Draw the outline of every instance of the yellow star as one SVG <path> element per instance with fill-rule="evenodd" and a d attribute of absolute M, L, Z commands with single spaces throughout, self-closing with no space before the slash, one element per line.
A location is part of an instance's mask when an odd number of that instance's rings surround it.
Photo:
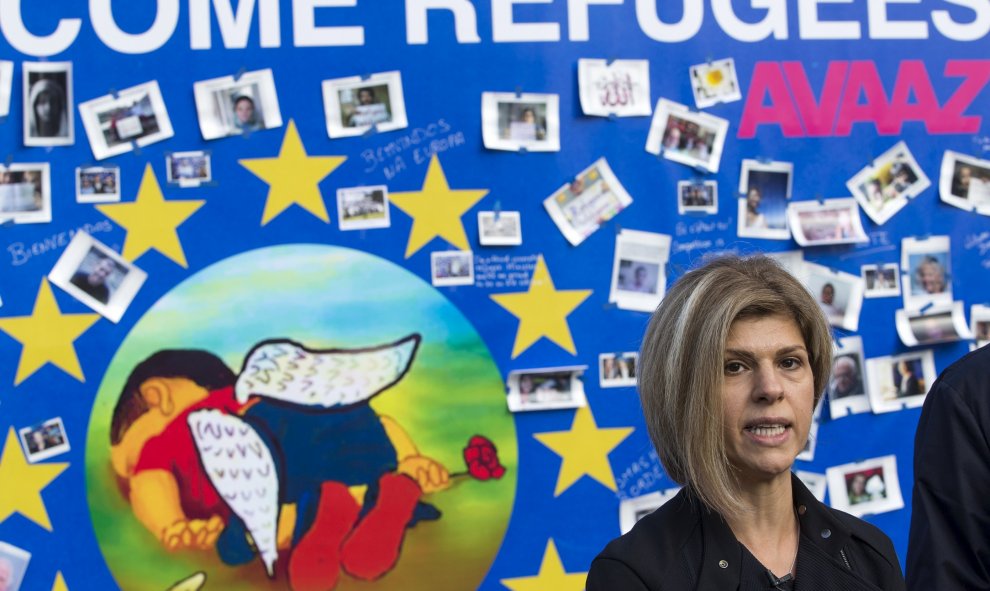
<path fill-rule="evenodd" d="M 31 316 L 0 318 L 0 329 L 22 344 L 23 348 L 15 378 L 14 385 L 18 385 L 47 363 L 50 362 L 83 383 L 85 379 L 73 343 L 101 317 L 97 314 L 62 314 L 56 302 L 50 286 L 46 279 L 42 279 Z"/>
<path fill-rule="evenodd" d="M 488 193 L 488 189 L 451 190 L 437 155 L 432 156 L 425 180 L 421 191 L 392 193 L 389 200 L 413 219 L 413 223 L 404 258 L 410 257 L 436 237 L 442 238 L 460 250 L 470 250 L 461 217 Z"/>
<path fill-rule="evenodd" d="M 543 591 L 547 590 L 562 591 L 582 591 L 585 587 L 588 572 L 578 573 L 566 573 L 552 539 L 547 542 L 546 550 L 541 563 L 539 573 L 533 576 L 503 579 L 499 582 L 513 591 Z"/>
<path fill-rule="evenodd" d="M 60 570 L 57 574 L 51 591 L 69 591 L 63 576 Z"/>
<path fill-rule="evenodd" d="M 206 202 L 201 200 L 165 201 L 160 185 L 150 164 L 148 164 L 144 172 L 135 202 L 99 205 L 96 209 L 127 230 L 122 255 L 127 260 L 134 261 L 153 248 L 183 267 L 188 266 L 177 231 L 178 226 L 182 224 Z"/>
<path fill-rule="evenodd" d="M 544 259 L 540 255 L 533 273 L 528 291 L 524 292 L 491 295 L 491 299 L 520 319 L 512 354 L 513 360 L 544 336 L 572 354 L 576 354 L 576 350 L 566 318 L 578 306 L 591 295 L 592 290 L 556 290 Z"/>
<path fill-rule="evenodd" d="M 270 186 L 262 218 L 261 225 L 265 225 L 295 203 L 326 223 L 330 221 L 324 200 L 318 185 L 327 176 L 340 166 L 347 158 L 343 156 L 308 156 L 294 121 L 290 119 L 278 156 L 267 158 L 243 159 L 238 162 Z"/>
<path fill-rule="evenodd" d="M 31 465 L 27 461 L 19 445 L 13 428 L 9 428 L 6 443 L 0 456 L 0 481 L 3 485 L 0 489 L 0 524 L 17 511 L 47 530 L 51 531 L 52 527 L 40 492 L 67 468 L 69 464 L 44 463 Z"/>
<path fill-rule="evenodd" d="M 539 433 L 533 435 L 536 439 L 559 455 L 562 461 L 554 496 L 558 496 L 583 476 L 587 474 L 614 492 L 617 488 L 613 472 L 607 455 L 633 432 L 634 428 L 612 428 L 598 429 L 590 408 L 582 407 L 577 409 L 570 431 Z"/>

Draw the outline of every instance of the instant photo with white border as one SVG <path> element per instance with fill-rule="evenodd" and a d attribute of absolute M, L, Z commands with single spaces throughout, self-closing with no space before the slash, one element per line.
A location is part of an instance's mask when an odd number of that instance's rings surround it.
<path fill-rule="evenodd" d="M 450 250 L 448 251 L 435 251 L 431 253 L 431 280 L 433 286 L 455 286 L 474 285 L 475 281 L 474 272 L 474 257 L 472 251 Z"/>
<path fill-rule="evenodd" d="M 830 415 L 834 420 L 852 414 L 866 413 L 872 409 L 868 389 L 869 382 L 867 376 L 862 337 L 858 336 L 843 337 L 834 344 L 833 361 L 826 390 L 829 405 Z"/>
<path fill-rule="evenodd" d="M 544 206 L 557 227 L 571 245 L 577 246 L 609 220 L 631 204 L 633 200 L 616 177 L 604 157 L 597 160 L 578 174 L 572 182 L 565 184 L 544 200 Z"/>
<path fill-rule="evenodd" d="M 622 534 L 628 533 L 639 520 L 648 515 L 674 498 L 680 492 L 681 486 L 667 489 L 628 499 L 621 499 L 619 507 L 619 515 L 620 529 Z"/>
<path fill-rule="evenodd" d="M 710 107 L 719 103 L 727 103 L 741 100 L 742 97 L 733 57 L 690 66 L 690 77 L 696 108 L 701 109 Z"/>
<path fill-rule="evenodd" d="M 195 82 L 193 86 L 199 125 L 204 140 L 210 140 L 281 127 L 283 123 L 272 70 L 268 68 L 244 73 L 237 76 L 226 76 Z M 239 109 L 242 102 L 250 107 L 250 118 L 243 118 Z"/>
<path fill-rule="evenodd" d="M 824 502 L 827 492 L 828 482 L 826 474 L 817 473 L 800 470 L 795 470 L 795 474 L 809 490 L 820 502 Z"/>
<path fill-rule="evenodd" d="M 212 182 L 212 163 L 211 152 L 199 150 L 200 151 L 166 152 L 166 175 L 168 184 L 184 188 L 195 188 Z M 198 159 L 202 164 L 197 163 Z"/>
<path fill-rule="evenodd" d="M 865 290 L 864 297 L 871 298 L 899 296 L 901 292 L 900 285 L 900 266 L 896 263 L 887 263 L 882 265 L 872 264 L 861 265 L 861 275 L 864 281 Z"/>
<path fill-rule="evenodd" d="M 560 152 L 560 130 L 559 95 L 555 94 L 483 92 L 482 97 L 482 132 L 484 145 L 487 149 L 513 151 L 544 152 Z M 533 121 L 526 121 L 526 113 L 532 114 Z"/>
<path fill-rule="evenodd" d="M 18 176 L 20 180 L 12 183 L 0 182 L 0 223 L 11 221 L 16 224 L 39 223 L 48 223 L 52 220 L 50 164 L 45 162 L 42 163 L 14 163 L 7 165 L 0 163 L 0 175 L 7 178 L 7 173 L 11 173 L 11 177 Z"/>
<path fill-rule="evenodd" d="M 106 95 L 79 104 L 79 112 L 94 156 L 98 161 L 132 151 L 135 144 L 141 147 L 170 138 L 175 134 L 157 80 L 153 80 L 121 91 L 115 95 Z M 116 118 L 112 113 L 122 108 L 131 109 L 144 101 L 151 110 L 156 129 L 145 131 L 144 122 L 139 114 L 133 113 L 121 118 Z M 116 133 L 116 140 L 111 143 L 110 132 Z"/>
<path fill-rule="evenodd" d="M 971 332 L 978 348 L 990 344 L 990 306 L 979 304 L 975 304 L 971 306 L 970 314 L 971 322 Z"/>
<path fill-rule="evenodd" d="M 888 455 L 858 462 L 854 462 L 828 468 L 826 472 L 828 483 L 828 492 L 832 507 L 858 517 L 902 509 L 904 505 L 898 475 L 895 455 Z M 856 492 L 857 499 L 851 496 L 852 479 L 861 474 L 863 477 L 862 492 Z"/>
<path fill-rule="evenodd" d="M 963 210 L 975 212 L 982 215 L 990 215 L 990 160 L 981 159 L 953 151 L 946 151 L 943 156 L 940 172 L 939 193 L 942 201 Z"/>
<path fill-rule="evenodd" d="M 657 102 L 646 144 L 646 151 L 652 154 L 660 155 L 669 160 L 705 170 L 714 173 L 718 171 L 729 124 L 728 120 L 705 113 L 691 111 L 689 107 L 661 97 Z M 698 136 L 684 137 L 686 132 L 681 130 L 683 122 L 683 127 L 704 131 L 704 140 L 698 143 Z"/>
<path fill-rule="evenodd" d="M 950 236 L 942 235 L 918 238 L 908 237 L 902 239 L 901 256 L 902 288 L 904 307 L 915 311 L 927 305 L 949 304 L 953 301 L 950 241 Z"/>
<path fill-rule="evenodd" d="M 653 312 L 659 305 L 665 294 L 666 282 L 666 265 L 669 259 L 671 240 L 671 236 L 657 233 L 623 229 L 616 236 L 612 275 L 610 285 L 609 302 L 622 309 L 646 312 Z"/>
<path fill-rule="evenodd" d="M 7 117 L 9 114 L 12 89 L 14 62 L 6 60 L 0 60 L 0 118 Z"/>
<path fill-rule="evenodd" d="M 120 168 L 116 166 L 93 166 L 76 168 L 76 203 L 96 203 L 119 202 L 121 198 L 121 185 Z M 88 183 L 84 182 L 88 178 L 90 179 Z M 108 185 L 108 180 L 113 180 Z"/>
<path fill-rule="evenodd" d="M 19 429 L 18 433 L 25 455 L 30 463 L 35 463 L 67 452 L 71 449 L 63 421 L 60 417 L 56 417 L 39 424 Z M 46 431 L 55 429 L 62 443 L 54 443 L 49 446 L 46 441 L 43 446 L 38 444 L 39 449 L 31 452 L 31 443 L 35 433 L 40 433 L 43 439 Z"/>
<path fill-rule="evenodd" d="M 342 188 L 337 189 L 337 207 L 340 230 L 357 230 L 381 228 L 387 228 L 391 226 L 389 193 L 387 185 L 376 185 Z"/>
<path fill-rule="evenodd" d="M 791 202 L 787 209 L 788 223 L 794 238 L 802 247 L 827 245 L 864 243 L 870 241 L 863 228 L 859 212 L 859 206 L 854 198 L 838 198 L 819 201 L 807 201 Z"/>
<path fill-rule="evenodd" d="M 897 331 L 902 343 L 909 347 L 973 339 L 973 335 L 966 321 L 963 302 L 956 301 L 949 305 L 933 306 L 922 311 L 914 311 L 901 309 L 896 311 L 895 320 Z"/>
<path fill-rule="evenodd" d="M 930 181 L 909 150 L 905 142 L 901 141 L 896 144 L 863 168 L 846 183 L 847 187 L 868 216 L 878 225 L 882 225 L 905 206 L 911 198 L 915 197 L 930 186 Z"/>
<path fill-rule="evenodd" d="M 512 412 L 534 411 L 583 407 L 587 405 L 582 376 L 588 366 L 567 366 L 565 367 L 538 368 L 510 371 L 507 380 L 507 408 Z"/>
<path fill-rule="evenodd" d="M 126 260 L 107 246 L 86 233 L 81 231 L 76 233 L 48 276 L 50 281 L 84 304 L 114 323 L 118 323 L 148 276 L 145 272 Z M 94 291 L 98 286 L 106 289 L 107 301 L 103 302 Z M 93 283 L 89 278 L 98 273 L 98 283 Z M 86 271 L 82 268 L 88 262 L 90 266 Z"/>
<path fill-rule="evenodd" d="M 521 216 L 519 211 L 478 211 L 478 220 L 479 243 L 484 246 L 510 246 L 522 244 Z"/>
<path fill-rule="evenodd" d="M 682 180 L 677 182 L 678 206 L 678 214 L 683 215 L 693 213 L 718 214 L 718 182 L 713 180 L 695 181 Z M 701 197 L 699 202 L 699 193 Z"/>
<path fill-rule="evenodd" d="M 330 138 L 352 137 L 362 135 L 373 127 L 379 132 L 388 132 L 408 127 L 408 123 L 400 71 L 388 71 L 374 74 L 366 78 L 358 76 L 324 80 L 322 86 L 327 132 Z M 344 105 L 341 100 L 341 93 L 354 93 L 360 98 L 361 90 L 374 89 L 383 86 L 387 88 L 388 103 L 376 102 L 354 105 L 356 111 L 345 120 Z"/>
<path fill-rule="evenodd" d="M 641 116 L 649 116 L 653 110 L 650 92 L 649 60 L 621 60 L 589 59 L 583 58 L 578 60 L 578 79 L 582 111 L 585 115 L 606 117 L 612 115 L 618 117 Z"/>
<path fill-rule="evenodd" d="M 23 581 L 32 556 L 29 552 L 5 542 L 0 541 L 0 558 L 6 559 L 11 563 L 12 569 L 11 577 L 7 584 L 9 591 L 17 591 L 22 588 Z"/>
<path fill-rule="evenodd" d="M 864 285 L 862 277 L 806 261 L 803 266 L 802 281 L 824 312 L 830 324 L 853 332 L 857 331 L 863 299 Z M 828 292 L 831 285 L 831 296 Z"/>
<path fill-rule="evenodd" d="M 937 377 L 932 349 L 928 349 L 896 355 L 867 359 L 867 374 L 870 382 L 869 391 L 873 413 L 877 414 L 897 411 L 907 408 L 914 408 L 922 406 L 929 390 Z"/>
<path fill-rule="evenodd" d="M 744 159 L 741 164 L 739 185 L 738 218 L 737 236 L 781 240 L 788 240 L 792 237 L 788 223 L 788 204 L 791 198 L 793 181 L 793 163 L 776 161 L 761 161 L 753 159 Z M 753 179 L 754 175 L 766 175 L 778 178 L 782 176 L 786 179 L 784 192 L 782 196 L 776 192 L 772 195 L 775 209 L 773 224 L 769 221 L 765 211 L 761 213 L 759 209 L 771 196 L 766 183 L 760 184 Z M 755 197 L 750 194 L 755 190 Z"/>
<path fill-rule="evenodd" d="M 74 114 L 75 106 L 73 98 L 73 62 L 22 62 L 23 86 L 23 142 L 25 146 L 65 146 L 74 144 Z M 60 112 L 53 115 L 58 118 L 54 129 L 42 130 L 35 104 L 43 92 L 49 94 L 48 115 L 53 116 L 52 109 L 58 108 Z M 54 93 L 61 105 L 53 105 L 50 99 Z"/>
<path fill-rule="evenodd" d="M 807 440 L 803 449 L 797 455 L 795 459 L 809 462 L 813 461 L 817 444 L 817 436 L 819 431 L 821 420 L 821 413 L 826 399 L 823 396 L 819 401 L 814 410 Z"/>
<path fill-rule="evenodd" d="M 637 374 L 639 363 L 639 356 L 637 352 L 623 352 L 621 353 L 603 353 L 599 354 L 598 366 L 599 370 L 599 384 L 601 388 L 633 387 L 637 385 Z"/>

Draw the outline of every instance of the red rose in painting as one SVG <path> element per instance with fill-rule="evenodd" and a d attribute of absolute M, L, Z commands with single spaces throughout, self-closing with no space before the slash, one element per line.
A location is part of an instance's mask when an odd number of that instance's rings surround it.
<path fill-rule="evenodd" d="M 477 480 L 500 479 L 505 472 L 505 468 L 499 462 L 496 448 L 492 441 L 483 436 L 477 435 L 472 437 L 463 452 L 464 457 L 470 475 Z"/>

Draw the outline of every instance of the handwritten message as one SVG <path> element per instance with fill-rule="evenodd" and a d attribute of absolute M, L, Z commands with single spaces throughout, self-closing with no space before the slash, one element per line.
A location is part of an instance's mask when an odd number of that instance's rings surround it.
<path fill-rule="evenodd" d="M 35 257 L 61 251 L 66 247 L 76 233 L 82 231 L 91 235 L 113 231 L 113 226 L 109 220 L 102 220 L 92 223 L 86 223 L 74 229 L 54 233 L 38 241 L 28 244 L 21 242 L 10 243 L 6 248 L 11 257 L 11 266 L 19 266 L 25 264 Z"/>
<path fill-rule="evenodd" d="M 419 127 L 377 148 L 369 148 L 362 151 L 361 156 L 365 163 L 364 172 L 370 174 L 380 171 L 387 180 L 392 180 L 407 169 L 407 160 L 419 165 L 428 162 L 433 155 L 443 153 L 453 148 L 465 145 L 466 141 L 463 132 L 453 130 L 447 122 L 442 118 L 423 127 Z"/>
<path fill-rule="evenodd" d="M 658 489 L 658 485 L 665 477 L 656 450 L 651 450 L 641 456 L 617 475 L 617 482 L 618 496 L 622 499 L 626 499 L 638 497 Z"/>
<path fill-rule="evenodd" d="M 537 262 L 539 255 L 531 255 L 511 256 L 506 255 L 502 256 L 495 255 L 484 257 L 476 257 L 475 266 L 475 286 L 483 288 L 528 288 L 532 274 Z"/>

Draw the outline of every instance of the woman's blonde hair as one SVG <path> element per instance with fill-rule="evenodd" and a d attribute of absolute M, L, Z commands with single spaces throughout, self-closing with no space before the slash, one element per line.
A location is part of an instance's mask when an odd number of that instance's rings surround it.
<path fill-rule="evenodd" d="M 814 383 L 814 399 L 816 406 L 824 391 L 831 371 L 832 347 L 830 328 L 820 307 L 803 285 L 771 258 L 761 255 L 747 257 L 723 256 L 685 274 L 670 290 L 650 320 L 641 349 L 638 381 L 640 396 L 650 436 L 668 475 L 675 481 L 690 488 L 704 504 L 723 515 L 739 512 L 742 508 L 735 494 L 736 482 L 727 457 L 722 420 L 723 414 L 724 349 L 733 322 L 738 319 L 782 314 L 793 318 L 798 325 L 808 352 Z"/>

